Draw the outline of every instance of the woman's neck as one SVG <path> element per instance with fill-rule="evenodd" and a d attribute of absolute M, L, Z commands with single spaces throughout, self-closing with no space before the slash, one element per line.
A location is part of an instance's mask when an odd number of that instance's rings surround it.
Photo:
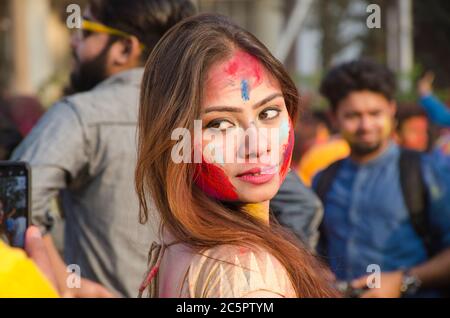
<path fill-rule="evenodd" d="M 265 223 L 269 224 L 269 205 L 270 201 L 263 201 L 265 202 L 255 203 L 249 203 L 244 205 L 244 209 L 247 213 L 256 218 L 263 221 Z"/>

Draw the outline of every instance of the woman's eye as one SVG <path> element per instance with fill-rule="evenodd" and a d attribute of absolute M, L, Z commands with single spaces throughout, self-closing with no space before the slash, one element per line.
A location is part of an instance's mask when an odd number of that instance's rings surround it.
<path fill-rule="evenodd" d="M 226 120 L 217 120 L 210 122 L 207 126 L 207 128 L 211 128 L 221 130 L 225 130 L 229 128 L 233 127 L 233 125 L 230 121 Z"/>
<path fill-rule="evenodd" d="M 275 109 L 269 109 L 265 110 L 259 114 L 259 119 L 262 120 L 272 119 L 277 117 L 279 115 L 280 111 Z"/>

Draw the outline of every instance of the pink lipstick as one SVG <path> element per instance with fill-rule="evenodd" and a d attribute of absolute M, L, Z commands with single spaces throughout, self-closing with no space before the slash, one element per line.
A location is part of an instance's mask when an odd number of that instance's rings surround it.
<path fill-rule="evenodd" d="M 265 167 L 259 167 L 253 168 L 242 173 L 237 175 L 237 179 L 238 178 L 242 181 L 250 183 L 257 185 L 264 184 L 268 182 L 273 179 L 273 178 L 278 172 L 278 166 L 269 166 Z"/>

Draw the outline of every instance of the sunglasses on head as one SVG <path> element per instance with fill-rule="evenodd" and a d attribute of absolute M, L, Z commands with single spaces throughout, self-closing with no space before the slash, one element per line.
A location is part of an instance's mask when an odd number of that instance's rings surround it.
<path fill-rule="evenodd" d="M 82 39 L 85 39 L 94 33 L 105 33 L 110 35 L 128 38 L 134 36 L 124 31 L 123 31 L 107 26 L 101 23 L 86 19 L 83 19 L 82 22 L 81 29 L 80 27 L 79 31 L 81 34 Z M 140 45 L 141 49 L 142 49 L 146 48 L 144 44 L 140 43 Z"/>

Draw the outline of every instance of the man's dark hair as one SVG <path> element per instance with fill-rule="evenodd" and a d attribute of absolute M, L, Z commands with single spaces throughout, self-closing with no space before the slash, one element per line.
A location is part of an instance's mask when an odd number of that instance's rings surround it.
<path fill-rule="evenodd" d="M 137 37 L 141 43 L 145 45 L 145 49 L 142 55 L 142 61 L 145 62 L 152 49 L 163 35 L 167 31 L 174 25 L 183 19 L 196 13 L 196 9 L 193 3 L 189 0 L 89 0 L 89 7 L 95 19 L 108 26 L 133 35 Z"/>
<path fill-rule="evenodd" d="M 318 111 L 314 111 L 312 115 L 317 124 L 321 124 L 320 123 L 324 124 L 329 131 L 332 132 L 335 130 L 332 120 L 330 117 L 330 113 L 329 111 L 317 110 Z"/>
<path fill-rule="evenodd" d="M 333 110 L 336 111 L 337 106 L 341 100 L 345 99 L 351 92 L 366 90 L 381 94 L 389 100 L 393 100 L 396 89 L 396 82 L 394 74 L 385 66 L 368 59 L 362 59 L 342 64 L 330 70 L 322 81 L 320 88 L 320 92 L 329 102 Z"/>
<path fill-rule="evenodd" d="M 408 120 L 415 117 L 422 117 L 427 118 L 426 112 L 419 106 L 416 104 L 399 104 L 397 107 L 396 117 L 397 123 L 397 130 L 401 130 L 403 126 L 404 123 Z"/>

